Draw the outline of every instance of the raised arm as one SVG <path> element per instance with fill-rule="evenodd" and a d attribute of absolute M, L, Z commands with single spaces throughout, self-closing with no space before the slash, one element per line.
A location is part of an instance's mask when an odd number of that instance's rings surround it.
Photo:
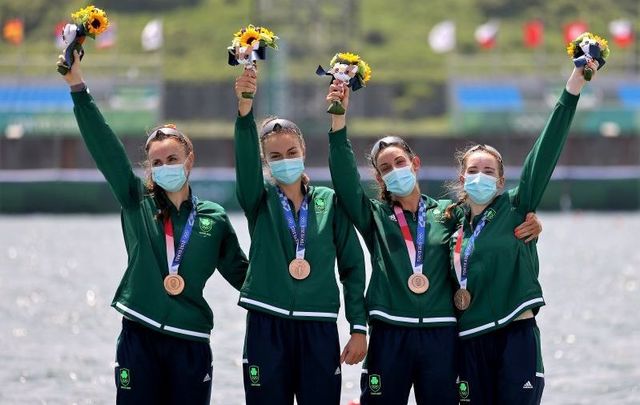
<path fill-rule="evenodd" d="M 372 203 L 362 187 L 356 160 L 350 142 L 347 137 L 346 120 L 346 112 L 345 115 L 331 115 L 332 125 L 329 135 L 329 165 L 334 188 L 341 205 L 355 226 L 369 244 L 368 240 L 374 226 Z M 347 110 L 349 102 L 349 90 L 346 86 L 333 82 L 326 100 L 331 101 L 338 99 L 342 100 L 343 107 Z"/>
<path fill-rule="evenodd" d="M 70 70 L 63 78 L 69 85 L 71 89 L 71 96 L 74 103 L 74 113 L 83 139 L 98 168 L 105 177 L 118 201 L 123 208 L 138 204 L 143 194 L 143 186 L 141 181 L 133 172 L 132 167 L 121 142 L 113 132 L 105 120 L 88 91 L 82 77 L 80 67 L 81 63 L 76 50 L 74 52 L 74 62 Z"/>
<path fill-rule="evenodd" d="M 255 218 L 261 201 L 265 193 L 264 180 L 262 169 L 262 163 L 260 155 L 260 148 L 256 125 L 252 112 L 253 99 L 242 98 L 241 92 L 257 92 L 257 79 L 256 70 L 245 69 L 240 77 L 236 79 L 235 89 L 238 100 L 238 115 L 236 119 L 234 136 L 235 142 L 236 193 L 240 204 L 248 219 Z"/>
<path fill-rule="evenodd" d="M 520 213 L 525 214 L 530 211 L 535 211 L 544 193 L 565 144 L 575 112 L 581 89 L 586 83 L 582 73 L 583 68 L 575 68 L 567 82 L 566 86 L 547 123 L 526 159 L 523 167 L 519 185 L 514 191 L 516 193 L 514 201 Z M 597 62 L 593 61 L 588 65 L 597 70 Z"/>
<path fill-rule="evenodd" d="M 224 216 L 225 224 L 227 228 L 227 232 L 223 240 L 220 249 L 220 256 L 218 262 L 218 269 L 223 277 L 236 289 L 240 290 L 245 280 L 249 262 L 245 254 L 241 248 L 235 231 L 226 214 Z"/>

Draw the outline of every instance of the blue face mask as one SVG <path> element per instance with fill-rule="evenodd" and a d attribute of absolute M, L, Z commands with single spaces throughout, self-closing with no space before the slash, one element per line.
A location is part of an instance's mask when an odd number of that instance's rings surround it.
<path fill-rule="evenodd" d="M 477 204 L 482 205 L 489 203 L 493 199 L 497 192 L 497 178 L 483 173 L 477 173 L 473 174 L 467 174 L 465 177 L 464 189 L 472 201 Z"/>
<path fill-rule="evenodd" d="M 416 176 L 413 172 L 410 165 L 405 167 L 397 168 L 388 173 L 382 177 L 388 191 L 392 194 L 401 197 L 406 197 L 413 191 L 416 184 Z"/>
<path fill-rule="evenodd" d="M 304 171 L 304 162 L 302 157 L 298 158 L 286 159 L 268 162 L 272 175 L 276 180 L 278 182 L 284 184 L 292 184 L 298 180 Z"/>
<path fill-rule="evenodd" d="M 152 178 L 155 183 L 166 191 L 169 192 L 176 192 L 180 190 L 186 182 L 187 178 L 185 173 L 184 164 L 175 164 L 171 165 L 167 165 L 157 166 L 152 168 Z"/>

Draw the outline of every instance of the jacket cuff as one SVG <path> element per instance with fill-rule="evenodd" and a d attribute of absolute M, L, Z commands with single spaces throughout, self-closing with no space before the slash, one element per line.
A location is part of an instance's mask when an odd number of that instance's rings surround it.
<path fill-rule="evenodd" d="M 366 325 L 362 324 L 352 324 L 350 327 L 350 334 L 357 333 L 365 334 L 366 335 L 368 330 Z"/>
<path fill-rule="evenodd" d="M 92 99 L 92 98 L 89 93 L 88 88 L 87 89 L 85 85 L 85 88 L 79 91 L 72 91 L 70 94 L 74 104 L 89 103 Z"/>
<path fill-rule="evenodd" d="M 575 109 L 577 105 L 578 101 L 580 97 L 580 94 L 576 95 L 569 93 L 565 88 L 558 102 L 564 106 Z"/>
<path fill-rule="evenodd" d="M 347 140 L 347 128 L 346 126 L 341 129 L 337 131 L 331 131 L 331 129 L 328 133 L 329 137 L 329 143 L 332 144 L 336 144 L 345 143 Z"/>
<path fill-rule="evenodd" d="M 253 114 L 253 110 L 252 109 L 244 116 L 240 116 L 238 113 L 236 120 L 236 127 L 245 129 L 255 125 L 255 122 Z"/>

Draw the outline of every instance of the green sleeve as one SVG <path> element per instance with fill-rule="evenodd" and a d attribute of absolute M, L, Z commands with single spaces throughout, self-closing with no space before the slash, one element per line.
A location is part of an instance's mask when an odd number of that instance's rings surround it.
<path fill-rule="evenodd" d="M 526 158 L 522 171 L 519 185 L 515 191 L 515 203 L 520 213 L 525 214 L 531 211 L 535 211 L 538 206 L 548 184 L 566 141 L 575 112 L 579 96 L 573 95 L 564 90 L 541 134 Z"/>
<path fill-rule="evenodd" d="M 335 198 L 334 205 L 336 207 L 334 215 L 334 241 L 337 252 L 337 261 L 340 280 L 343 285 L 346 317 L 350 325 L 350 333 L 367 333 L 366 322 L 366 306 L 364 294 L 365 284 L 365 263 L 361 245 L 357 236 L 356 232 L 346 214 Z"/>
<path fill-rule="evenodd" d="M 332 180 L 336 194 L 347 214 L 360 233 L 365 238 L 371 234 L 374 224 L 372 206 L 372 202 L 366 194 L 361 184 L 356 160 L 350 142 L 347 137 L 347 132 L 346 128 L 329 133 L 329 143 L 330 147 L 329 156 L 329 164 Z"/>
<path fill-rule="evenodd" d="M 220 256 L 218 262 L 218 269 L 223 277 L 235 288 L 239 291 L 245 280 L 249 262 L 245 254 L 241 248 L 235 231 L 226 213 L 224 219 L 228 230 L 222 242 L 220 249 Z"/>
<path fill-rule="evenodd" d="M 113 132 L 105 120 L 88 91 L 84 90 L 77 92 L 72 92 L 71 96 L 74 104 L 74 113 L 83 139 L 98 168 L 105 177 L 117 199 L 123 208 L 137 204 L 143 196 L 143 188 L 141 180 L 134 174 L 132 167 L 121 142 Z"/>
<path fill-rule="evenodd" d="M 236 120 L 234 133 L 235 145 L 236 191 L 237 197 L 241 206 L 249 220 L 254 219 L 257 215 L 258 208 L 265 192 L 264 181 L 262 170 L 262 165 L 258 135 L 252 111 L 244 116 L 238 116 Z"/>

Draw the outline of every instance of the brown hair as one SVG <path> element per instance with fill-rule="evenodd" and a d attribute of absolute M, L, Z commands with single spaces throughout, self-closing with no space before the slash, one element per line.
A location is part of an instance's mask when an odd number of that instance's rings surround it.
<path fill-rule="evenodd" d="M 484 144 L 476 144 L 463 151 L 460 150 L 456 152 L 454 156 L 457 162 L 459 170 L 459 175 L 464 175 L 467 168 L 467 161 L 472 154 L 478 152 L 485 152 L 493 156 L 498 163 L 498 173 L 499 177 L 504 177 L 504 164 L 501 154 L 492 146 Z M 445 186 L 448 191 L 457 198 L 458 201 L 448 206 L 445 211 L 445 219 L 452 219 L 452 210 L 463 204 L 467 198 L 467 194 L 464 190 L 463 186 L 458 179 L 448 182 Z"/>
<path fill-rule="evenodd" d="M 191 141 L 185 134 L 178 130 L 174 124 L 166 124 L 152 129 L 147 135 L 147 140 L 144 146 L 145 158 L 143 165 L 146 173 L 145 184 L 147 191 L 153 196 L 158 208 L 156 219 L 162 222 L 169 217 L 169 213 L 170 203 L 164 189 L 156 184 L 152 179 L 151 166 L 148 156 L 149 149 L 152 143 L 157 141 L 161 141 L 165 139 L 172 138 L 179 142 L 183 147 L 187 156 L 193 152 L 193 145 Z"/>
<path fill-rule="evenodd" d="M 278 134 L 291 134 L 296 135 L 303 150 L 306 150 L 305 143 L 302 132 L 296 124 L 291 121 L 275 116 L 271 116 L 264 119 L 260 124 L 259 136 L 261 157 L 264 165 L 267 163 L 267 159 L 264 153 L 264 143 L 266 139 Z M 301 177 L 302 183 L 304 186 L 309 185 L 310 179 L 306 173 L 303 173 Z"/>
<path fill-rule="evenodd" d="M 377 166 L 377 159 L 380 152 L 388 147 L 393 146 L 401 148 L 407 155 L 412 160 L 416 155 L 409 145 L 402 138 L 395 136 L 387 136 L 375 142 L 370 152 L 366 157 L 373 169 L 374 175 L 381 175 Z M 387 202 L 389 205 L 393 204 L 393 199 L 391 193 L 386 189 L 386 185 L 384 183 L 378 187 L 378 198 L 383 201 Z"/>

